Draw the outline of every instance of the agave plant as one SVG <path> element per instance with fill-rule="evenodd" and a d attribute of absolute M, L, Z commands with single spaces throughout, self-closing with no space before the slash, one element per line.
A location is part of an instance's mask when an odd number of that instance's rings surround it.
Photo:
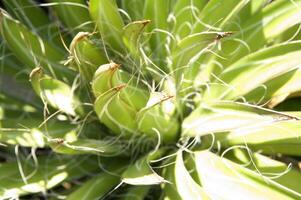
<path fill-rule="evenodd" d="M 301 110 L 299 97 L 301 90 L 301 43 L 300 38 L 301 0 L 99 0 L 49 0 L 41 2 L 30 0 L 3 0 L 1 7 L 0 21 L 1 43 L 0 94 L 0 199 L 128 199 L 198 200 L 204 199 L 301 199 L 300 172 L 301 140 Z"/>

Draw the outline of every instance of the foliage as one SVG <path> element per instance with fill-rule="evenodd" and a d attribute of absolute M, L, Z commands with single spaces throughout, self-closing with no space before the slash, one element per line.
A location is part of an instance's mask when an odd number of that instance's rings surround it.
<path fill-rule="evenodd" d="M 159 199 L 169 200 L 186 199 L 301 199 L 301 175 L 299 166 L 301 153 L 300 139 L 301 133 L 300 111 L 301 73 L 300 63 L 301 51 L 300 29 L 301 19 L 301 0 L 151 0 L 49 0 L 43 3 L 32 0 L 4 0 L 1 6 L 0 20 L 1 52 L 0 87 L 0 199 L 36 198 L 59 199 Z"/>

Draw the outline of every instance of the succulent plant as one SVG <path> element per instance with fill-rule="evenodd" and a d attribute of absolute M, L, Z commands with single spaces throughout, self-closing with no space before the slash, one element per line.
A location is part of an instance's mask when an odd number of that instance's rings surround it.
<path fill-rule="evenodd" d="M 1 2 L 0 24 L 1 52 L 0 85 L 0 199 L 132 199 L 196 200 L 204 199 L 301 199 L 300 172 L 301 140 L 301 110 L 299 97 L 301 90 L 301 33 L 301 0 L 131 0 L 49 0 L 45 1 L 23 0 L 5 0 Z"/>

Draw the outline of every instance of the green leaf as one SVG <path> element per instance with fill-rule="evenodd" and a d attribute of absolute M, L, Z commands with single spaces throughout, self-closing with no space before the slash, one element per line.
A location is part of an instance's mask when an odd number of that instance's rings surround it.
<path fill-rule="evenodd" d="M 124 26 L 124 23 L 121 17 L 115 0 L 90 0 L 90 14 L 93 19 L 97 25 L 99 31 L 101 35 L 104 42 L 114 50 L 120 52 L 124 52 L 124 48 L 122 40 L 122 30 Z"/>
<path fill-rule="evenodd" d="M 224 1 L 216 0 L 210 0 L 206 5 L 202 10 L 202 11 L 198 17 L 198 19 L 196 23 L 196 26 L 193 31 L 195 33 L 199 33 L 207 30 L 224 31 L 223 29 L 227 24 L 231 23 L 231 21 L 237 14 L 249 1 L 247 0 L 243 0 L 239 1 L 235 0 L 222 0 Z"/>
<path fill-rule="evenodd" d="M 292 165 L 292 163 L 287 164 L 283 162 L 274 159 L 257 153 L 252 153 L 252 152 L 237 148 L 232 151 L 224 155 L 232 160 L 237 160 L 238 163 L 241 164 L 254 171 L 260 172 L 262 174 L 274 180 L 274 181 L 295 192 L 301 194 L 301 188 L 299 182 L 301 175 L 300 171 Z"/>
<path fill-rule="evenodd" d="M 183 121 L 182 130 L 182 136 L 191 136 L 193 137 L 198 136 L 207 135 L 211 133 L 226 132 L 235 131 L 240 132 L 240 130 L 252 130 L 252 127 L 259 127 L 271 125 L 272 127 L 274 123 L 283 120 L 295 120 L 296 117 L 282 113 L 256 106 L 244 103 L 239 103 L 228 101 L 218 101 L 208 104 L 204 103 L 200 105 Z"/>
<path fill-rule="evenodd" d="M 242 166 L 220 157 L 208 151 L 198 151 L 194 153 L 195 155 L 195 160 L 200 179 L 205 192 L 209 195 L 210 198 L 217 199 L 221 198 L 227 200 L 233 199 L 233 197 L 240 199 L 256 199 L 260 198 L 267 199 L 296 199 L 300 198 L 300 194 L 287 190 L 277 183 L 269 178 L 252 171 Z"/>
<path fill-rule="evenodd" d="M 255 1 L 249 1 L 239 12 L 236 18 L 237 19 L 233 19 L 233 24 L 229 24 L 229 29 L 239 31 L 239 24 L 243 23 L 242 22 L 246 21 L 251 18 L 251 17 L 257 13 L 261 12 L 261 11 L 269 2 L 270 4 L 269 0 L 259 0 Z"/>
<path fill-rule="evenodd" d="M 31 30 L 41 36 L 43 39 L 55 42 L 56 45 L 59 45 L 59 39 L 57 34 L 58 28 L 54 23 L 52 23 L 45 12 L 35 1 L 31 0 L 15 0 L 13 1 L 3 1 L 4 6 L 5 4 L 6 11 L 8 11 L 13 17 L 17 19 L 25 25 Z"/>
<path fill-rule="evenodd" d="M 217 58 L 221 65 L 225 68 L 238 59 L 244 56 L 261 48 L 278 35 L 293 26 L 301 22 L 300 13 L 301 0 L 290 1 L 281 0 L 280 1 L 274 2 L 265 7 L 259 12 L 256 13 L 247 20 L 242 22 L 240 25 L 239 31 L 232 38 L 222 44 L 221 51 L 218 52 L 220 56 L 227 59 L 221 59 Z"/>
<path fill-rule="evenodd" d="M 178 42 L 172 51 L 172 55 L 171 60 L 172 60 L 171 67 L 174 71 L 177 82 L 178 85 L 183 88 L 189 87 L 200 69 L 200 64 L 196 61 L 202 57 L 212 50 L 218 43 L 221 39 L 232 34 L 229 32 L 202 32 L 198 33 L 189 35 Z"/>
<path fill-rule="evenodd" d="M 78 70 L 80 73 L 84 81 L 89 83 L 92 79 L 95 72 L 99 66 L 109 62 L 106 57 L 102 49 L 101 49 L 91 40 L 92 38 L 92 34 L 87 32 L 79 32 L 73 39 L 70 45 L 70 49 L 71 57 L 72 61 L 77 65 Z"/>
<path fill-rule="evenodd" d="M 59 157 L 40 156 L 37 161 L 37 163 L 31 160 L 25 160 L 15 161 L 4 163 L 0 165 L 0 176 L 1 180 L 0 187 L 0 198 L 6 199 L 11 198 L 16 198 L 20 196 L 32 193 L 44 192 L 45 191 L 56 186 L 66 180 L 74 178 L 78 178 L 83 176 L 96 170 L 97 168 L 97 162 L 93 161 L 93 159 L 87 157 L 74 159 Z M 19 170 L 20 165 L 22 168 L 22 173 Z M 22 176 L 21 174 L 25 174 Z"/>
<path fill-rule="evenodd" d="M 235 34 L 230 38 L 222 42 L 218 51 L 205 62 L 206 67 L 199 76 L 204 80 L 203 83 L 209 80 L 214 80 L 218 74 L 230 65 L 239 59 L 266 46 L 274 40 L 277 36 L 300 22 L 301 17 L 300 16 L 299 8 L 301 4 L 301 0 L 293 1 L 280 0 L 269 4 L 262 9 L 250 16 L 245 20 L 240 23 L 237 31 L 234 30 Z M 212 74 L 216 75 L 212 76 Z"/>
<path fill-rule="evenodd" d="M 9 104 L 13 104 L 14 101 L 17 104 L 21 107 L 24 107 L 19 110 L 26 108 L 26 105 L 35 107 L 36 109 L 41 110 L 44 108 L 40 105 L 40 101 L 36 96 L 30 87 L 30 85 L 28 82 L 28 77 L 26 73 L 24 78 L 24 80 L 22 76 L 21 80 L 16 80 L 16 78 L 9 75 L 4 72 L 3 75 L 0 75 L 0 95 L 3 95 L 3 98 L 7 99 L 6 102 L 3 101 L 3 103 Z M 10 98 L 12 101 L 8 102 Z M 10 67 L 6 65 L 5 67 Z M 25 81 L 26 80 L 25 84 L 23 81 Z"/>
<path fill-rule="evenodd" d="M 73 35 L 80 31 L 85 31 L 92 32 L 94 24 L 91 20 L 89 13 L 89 10 L 86 4 L 85 0 L 47 0 L 49 1 L 52 8 L 59 19 Z"/>
<path fill-rule="evenodd" d="M 121 183 L 120 178 L 120 174 L 123 170 L 124 166 L 126 166 L 126 162 L 120 158 L 118 162 L 110 160 L 104 160 L 104 164 L 106 165 L 104 168 L 104 172 L 100 173 L 94 177 L 84 183 L 77 189 L 69 195 L 66 199 L 69 200 L 79 200 L 77 199 L 85 200 L 98 199 L 105 198 L 108 193 Z"/>
<path fill-rule="evenodd" d="M 75 155 L 80 154 L 94 154 L 104 156 L 115 156 L 120 155 L 127 154 L 125 147 L 120 143 L 115 141 L 111 141 L 88 139 L 83 139 L 79 138 L 74 141 L 69 142 L 59 138 L 54 138 L 48 141 L 50 146 L 53 150 L 54 151 L 58 153 Z"/>
<path fill-rule="evenodd" d="M 120 7 L 125 11 L 127 12 L 127 13 L 130 17 L 132 21 L 141 20 L 143 19 L 143 12 L 140 11 L 142 11 L 144 7 L 145 1 L 137 0 L 129 0 L 123 1 L 125 0 L 119 0 Z"/>
<path fill-rule="evenodd" d="M 80 114 L 83 112 L 80 106 L 81 106 L 79 101 L 77 97 L 75 96 L 74 92 L 70 86 L 63 82 L 43 74 L 42 69 L 40 68 L 36 68 L 30 73 L 30 78 L 32 86 L 36 93 L 40 97 L 44 104 L 49 104 L 54 108 L 59 109 L 59 110 L 73 116 L 77 115 L 76 114 L 76 112 Z"/>
<path fill-rule="evenodd" d="M 233 99 L 238 98 L 256 89 L 267 90 L 272 93 L 273 89 L 264 87 L 269 80 L 271 82 L 267 85 L 276 84 L 274 90 L 280 89 L 281 85 L 285 85 L 285 80 L 280 81 L 276 79 L 299 68 L 299 62 L 296 60 L 301 56 L 300 46 L 301 48 L 300 42 L 292 42 L 278 45 L 259 51 L 244 57 L 233 64 L 221 73 L 219 78 L 223 83 L 216 82 L 216 86 L 212 85 L 213 86 L 212 90 L 206 92 L 204 96 L 204 100 L 215 99 Z M 257 102 L 267 94 L 261 92 L 261 96 L 258 92 L 256 98 Z M 268 93 L 266 97 L 270 97 Z"/>
<path fill-rule="evenodd" d="M 166 46 L 165 45 L 167 37 L 167 34 L 163 32 L 168 30 L 168 17 L 170 2 L 170 0 L 163 0 L 165 1 L 157 0 L 146 0 L 144 5 L 143 18 L 151 20 L 151 22 L 147 28 L 151 35 L 150 36 L 149 45 L 150 43 L 151 52 L 150 52 L 154 62 L 159 65 L 160 69 L 166 69 L 165 64 L 166 66 L 165 61 L 167 54 Z"/>
<path fill-rule="evenodd" d="M 149 186 L 131 186 L 126 192 L 126 193 L 122 195 L 121 200 L 144 200 L 146 197 L 151 187 Z"/>
<path fill-rule="evenodd" d="M 20 119 L 16 117 L 12 118 L 8 118 L 4 116 L 4 118 L 0 120 L 0 141 L 7 144 L 24 146 L 27 147 L 38 147 L 42 148 L 43 147 L 48 146 L 48 140 L 52 138 L 63 138 L 69 141 L 76 139 L 76 126 L 63 122 L 52 120 L 47 121 L 47 128 L 39 126 L 43 124 L 42 118 L 33 117 L 31 116 L 23 119 L 18 116 Z M 18 124 L 16 124 L 16 119 L 18 119 Z"/>
<path fill-rule="evenodd" d="M 27 116 L 37 116 L 41 117 L 40 112 L 42 111 L 42 107 L 36 107 L 32 105 L 28 102 L 24 101 L 24 102 L 20 100 L 6 95 L 2 93 L 0 93 L 0 106 L 4 113 L 3 115 L 4 117 L 2 118 L 9 118 L 7 119 L 13 118 L 17 119 L 24 117 L 25 115 Z M 25 113 L 27 114 L 24 115 L 24 112 Z"/>
<path fill-rule="evenodd" d="M 123 28 L 123 41 L 125 45 L 128 49 L 129 51 L 135 59 L 139 59 L 140 57 L 140 47 L 141 49 L 140 39 L 145 28 L 150 22 L 150 20 L 143 20 L 141 21 L 135 21 L 128 24 Z"/>
<path fill-rule="evenodd" d="M 115 187 L 120 181 L 119 177 L 117 176 L 104 172 L 97 175 L 86 182 L 79 188 L 70 194 L 66 199 L 69 200 L 76 200 L 80 199 L 85 200 L 98 199 L 103 197 Z"/>
<path fill-rule="evenodd" d="M 160 184 L 165 182 L 165 180 L 154 171 L 150 165 L 151 161 L 158 158 L 162 155 L 163 151 L 159 150 L 143 157 L 137 161 L 136 160 L 135 164 L 131 165 L 123 172 L 122 177 L 122 181 L 125 183 L 132 185 L 151 185 Z"/>
<path fill-rule="evenodd" d="M 177 151 L 176 156 L 175 163 L 170 166 L 167 167 L 165 177 L 170 183 L 166 183 L 164 187 L 165 194 L 165 198 L 168 199 L 172 200 L 199 199 L 210 199 L 205 192 L 205 190 L 199 185 L 194 181 L 189 172 L 188 172 L 184 163 L 182 151 Z"/>
<path fill-rule="evenodd" d="M 231 33 L 215 32 L 204 32 L 200 33 L 192 34 L 184 38 L 178 42 L 173 51 L 172 58 L 173 68 L 176 69 L 184 66 L 191 62 L 192 58 L 202 55 L 199 53 L 206 53 L 204 52 L 207 48 L 207 50 L 215 45 L 218 38 L 228 34 L 230 34 Z"/>
<path fill-rule="evenodd" d="M 154 92 L 150 94 L 150 97 L 144 108 L 143 108 L 137 113 L 136 118 L 138 125 L 138 131 L 142 132 L 143 134 L 148 136 L 151 138 L 156 138 L 158 141 L 158 133 L 160 136 L 160 140 L 164 143 L 170 143 L 176 140 L 178 136 L 178 132 L 180 128 L 177 120 L 174 115 L 175 111 L 175 106 L 171 96 L 166 95 L 163 93 Z"/>
<path fill-rule="evenodd" d="M 296 97 L 298 98 L 293 98 L 287 99 L 283 102 L 276 106 L 274 109 L 280 111 L 301 111 L 300 102 L 300 98 Z"/>
<path fill-rule="evenodd" d="M 136 134 L 137 126 L 137 122 L 135 121 L 136 111 L 125 103 L 124 101 L 120 99 L 119 95 L 124 85 L 122 85 L 114 88 L 99 96 L 95 101 L 94 105 L 94 109 L 100 121 L 101 122 L 111 129 L 112 132 L 116 134 L 121 135 L 124 137 L 130 138 L 134 132 Z"/>
<path fill-rule="evenodd" d="M 52 74 L 52 76 L 62 79 L 64 78 L 70 79 L 73 73 L 59 63 L 64 59 L 64 55 L 56 49 L 51 46 L 49 42 L 43 40 L 37 35 L 29 30 L 23 25 L 19 22 L 13 19 L 1 9 L 0 18 L 0 30 L 2 38 L 4 39 L 10 50 L 14 53 L 16 57 L 30 69 L 32 69 L 38 66 L 43 66 L 47 72 Z"/>
<path fill-rule="evenodd" d="M 272 108 L 273 108 L 283 101 L 290 97 L 300 96 L 301 87 L 300 82 L 301 75 L 301 71 L 299 67 L 296 69 L 288 72 L 269 81 L 265 83 L 264 84 L 264 89 L 261 87 L 257 88 L 246 95 L 245 96 L 248 102 L 253 102 L 266 104 L 267 107 Z"/>
<path fill-rule="evenodd" d="M 301 122 L 298 120 L 281 120 L 268 124 L 255 124 L 250 127 L 241 128 L 240 130 L 234 130 L 229 133 L 222 136 L 219 141 L 225 146 L 231 146 L 241 144 L 247 144 L 251 149 L 260 151 L 267 154 L 273 154 L 280 153 L 278 154 L 296 155 L 300 155 L 300 128 Z"/>
<path fill-rule="evenodd" d="M 195 16 L 199 16 L 201 12 L 207 3 L 207 0 L 182 0 L 180 1 L 176 1 L 172 12 L 175 18 L 172 32 L 174 33 L 177 40 L 181 39 L 191 34 L 193 30 L 193 27 L 197 20 Z"/>

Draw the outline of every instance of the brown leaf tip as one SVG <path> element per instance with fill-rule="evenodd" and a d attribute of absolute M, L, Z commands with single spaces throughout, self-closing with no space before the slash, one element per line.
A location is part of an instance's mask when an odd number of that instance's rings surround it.
<path fill-rule="evenodd" d="M 113 88 L 114 90 L 118 92 L 127 86 L 125 85 L 127 84 L 121 84 Z"/>
<path fill-rule="evenodd" d="M 30 82 L 31 80 L 34 76 L 38 76 L 42 75 L 43 71 L 44 70 L 40 67 L 35 67 L 37 68 L 34 68 L 31 72 L 29 76 L 30 78 Z"/>
<path fill-rule="evenodd" d="M 233 34 L 233 32 L 221 32 L 217 34 L 216 40 L 219 40 L 225 37 L 229 36 Z"/>

